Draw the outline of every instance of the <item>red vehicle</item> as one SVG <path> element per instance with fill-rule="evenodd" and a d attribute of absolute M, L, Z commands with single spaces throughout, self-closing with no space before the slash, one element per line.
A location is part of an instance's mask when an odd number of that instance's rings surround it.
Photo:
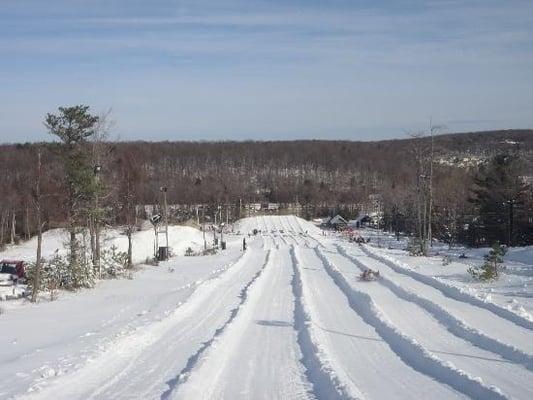
<path fill-rule="evenodd" d="M 0 263 L 0 285 L 10 285 L 19 281 L 25 278 L 25 264 L 23 261 L 15 260 L 2 260 Z"/>

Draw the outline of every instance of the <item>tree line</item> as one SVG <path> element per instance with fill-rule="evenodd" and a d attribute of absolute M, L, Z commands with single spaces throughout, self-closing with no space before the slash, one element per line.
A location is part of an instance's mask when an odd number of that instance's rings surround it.
<path fill-rule="evenodd" d="M 94 269 L 99 270 L 99 233 L 102 226 L 123 226 L 130 237 L 139 217 L 139 205 L 160 205 L 162 187 L 166 187 L 169 204 L 181 205 L 192 211 L 198 203 L 204 205 L 204 215 L 217 213 L 218 205 L 232 205 L 234 218 L 241 215 L 241 204 L 262 202 L 274 202 L 301 206 L 302 216 L 310 218 L 339 212 L 348 219 L 378 206 L 380 212 L 379 227 L 408 234 L 418 239 L 417 245 L 423 253 L 434 239 L 479 246 L 490 245 L 495 239 L 510 245 L 533 244 L 532 218 L 533 130 L 523 130 L 441 135 L 436 132 L 425 132 L 406 139 L 372 142 L 328 141 L 321 140 L 254 142 L 115 142 L 110 139 L 108 115 L 94 115 L 88 106 L 62 107 L 44 118 L 45 127 L 55 142 L 0 145 L 0 165 L 2 194 L 0 198 L 0 244 L 12 243 L 53 227 L 66 227 L 72 234 L 70 254 L 73 263 L 77 257 L 75 235 L 78 227 L 86 227 L 90 233 Z M 182 220 L 193 216 L 193 211 L 174 215 Z"/>

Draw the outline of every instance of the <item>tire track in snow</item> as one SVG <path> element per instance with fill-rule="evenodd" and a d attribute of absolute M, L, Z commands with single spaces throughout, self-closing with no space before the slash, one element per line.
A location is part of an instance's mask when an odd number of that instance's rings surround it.
<path fill-rule="evenodd" d="M 500 341 L 487 335 L 454 316 L 441 306 L 430 300 L 424 297 L 420 296 L 390 280 L 386 276 L 382 275 L 378 282 L 386 287 L 399 297 L 405 300 L 416 304 L 428 312 L 453 335 L 469 342 L 475 346 L 499 355 L 505 359 L 522 365 L 533 372 L 533 356 L 509 344 Z M 354 256 L 349 254 L 342 246 L 336 245 L 338 253 L 349 260 L 354 264 L 362 271 L 368 268 L 364 264 Z"/>
<path fill-rule="evenodd" d="M 263 273 L 269 263 L 271 252 L 269 249 L 265 260 L 261 268 L 245 286 L 239 295 L 240 302 L 235 308 L 230 311 L 230 315 L 227 321 L 220 327 L 216 330 L 212 338 L 204 343 L 188 360 L 184 368 L 173 378 L 167 381 L 168 389 L 160 395 L 161 400 L 169 399 L 170 397 L 177 388 L 188 380 L 189 376 L 193 371 L 203 353 L 210 348 L 217 338 L 224 333 L 227 328 L 234 320 L 237 316 L 239 312 L 245 304 L 248 297 L 249 291 Z"/>
<path fill-rule="evenodd" d="M 306 369 L 306 374 L 309 381 L 313 386 L 313 394 L 319 399 L 331 399 L 336 398 L 345 399 L 358 398 L 348 392 L 346 385 L 341 382 L 334 370 L 329 363 L 324 362 L 319 356 L 324 352 L 313 342 L 311 330 L 311 318 L 306 308 L 304 298 L 302 280 L 300 272 L 300 263 L 296 255 L 296 251 L 293 245 L 290 250 L 293 268 L 293 278 L 291 283 L 295 301 L 294 315 L 295 327 L 297 334 L 297 339 L 302 355 L 302 362 Z"/>
<path fill-rule="evenodd" d="M 457 287 L 432 277 L 417 272 L 413 270 L 408 266 L 386 255 L 380 254 L 363 245 L 361 248 L 367 255 L 385 264 L 398 273 L 406 275 L 420 282 L 430 286 L 438 290 L 447 297 L 490 311 L 498 316 L 526 329 L 533 330 L 533 321 L 532 321 L 494 303 L 485 301 L 474 296 L 464 291 Z"/>
<path fill-rule="evenodd" d="M 386 317 L 377 306 L 369 295 L 352 287 L 341 272 L 329 261 L 320 249 L 316 248 L 315 252 L 322 261 L 326 271 L 346 297 L 352 309 L 362 317 L 364 321 L 373 327 L 395 353 L 408 365 L 414 369 L 474 399 L 484 400 L 491 399 L 506 399 L 499 389 L 486 386 L 478 379 L 473 377 L 436 357 L 412 338 L 399 331 Z"/>

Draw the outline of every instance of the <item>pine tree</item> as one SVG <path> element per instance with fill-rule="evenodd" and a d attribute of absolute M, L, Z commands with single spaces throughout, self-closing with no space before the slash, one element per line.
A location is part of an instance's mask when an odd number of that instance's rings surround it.
<path fill-rule="evenodd" d="M 69 255 L 69 267 L 73 273 L 80 270 L 79 250 L 80 246 L 76 238 L 77 228 L 81 225 L 80 221 L 84 211 L 83 207 L 94 195 L 95 191 L 98 190 L 86 145 L 88 139 L 96 133 L 97 125 L 99 118 L 90 114 L 88 106 L 80 105 L 71 107 L 59 107 L 59 114 L 46 114 L 45 125 L 48 129 L 50 134 L 57 136 L 62 142 L 61 152 L 65 173 L 65 182 L 67 194 L 67 213 L 68 229 L 70 234 Z M 79 280 L 73 280 L 73 286 L 75 286 Z"/>
<path fill-rule="evenodd" d="M 485 263 L 480 267 L 473 267 L 468 269 L 468 272 L 476 279 L 484 281 L 496 279 L 498 278 L 503 265 L 503 258 L 506 253 L 506 248 L 497 241 L 493 244 L 491 251 L 485 256 Z"/>
<path fill-rule="evenodd" d="M 473 203 L 477 212 L 477 216 L 474 221 L 474 226 L 477 232 L 478 244 L 488 243 L 499 241 L 511 246 L 516 245 L 516 239 L 519 235 L 520 225 L 524 216 L 523 209 L 524 201 L 528 188 L 522 178 L 522 162 L 517 155 L 501 154 L 496 156 L 486 165 L 482 166 L 474 179 L 475 187 L 472 191 L 471 203 Z"/>

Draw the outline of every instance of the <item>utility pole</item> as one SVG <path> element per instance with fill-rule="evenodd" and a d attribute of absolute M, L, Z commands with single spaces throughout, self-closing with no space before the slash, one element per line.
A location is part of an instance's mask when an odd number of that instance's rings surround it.
<path fill-rule="evenodd" d="M 163 192 L 163 201 L 164 211 L 163 209 L 164 215 L 165 231 L 165 235 L 167 251 L 168 251 L 169 244 L 168 237 L 168 216 L 167 195 L 167 187 L 161 187 L 161 191 Z"/>
<path fill-rule="evenodd" d="M 206 235 L 205 230 L 206 228 L 204 223 L 202 227 L 203 236 L 204 246 L 204 250 L 207 250 L 207 248 Z"/>
<path fill-rule="evenodd" d="M 429 194 L 428 227 L 427 231 L 429 244 L 432 248 L 432 218 L 433 196 L 433 173 L 434 151 L 434 128 L 432 124 L 432 118 L 430 118 L 430 127 L 431 143 L 430 162 L 429 185 Z"/>
<path fill-rule="evenodd" d="M 102 169 L 100 165 L 95 165 L 94 169 L 95 181 L 96 185 L 95 198 L 95 208 L 94 212 L 95 214 L 94 221 L 95 253 L 93 256 L 93 269 L 95 266 L 98 272 L 98 277 L 101 278 L 101 273 L 100 250 L 100 229 L 99 225 L 100 219 L 99 200 L 100 180 L 100 176 Z"/>
<path fill-rule="evenodd" d="M 199 215 L 199 207 L 200 206 L 196 205 L 196 213 L 197 225 L 200 226 Z"/>
<path fill-rule="evenodd" d="M 507 201 L 507 202 L 509 206 L 509 211 L 508 220 L 509 218 L 508 227 L 508 246 L 512 246 L 513 244 L 513 240 L 514 220 L 514 211 L 515 199 L 511 199 Z"/>

